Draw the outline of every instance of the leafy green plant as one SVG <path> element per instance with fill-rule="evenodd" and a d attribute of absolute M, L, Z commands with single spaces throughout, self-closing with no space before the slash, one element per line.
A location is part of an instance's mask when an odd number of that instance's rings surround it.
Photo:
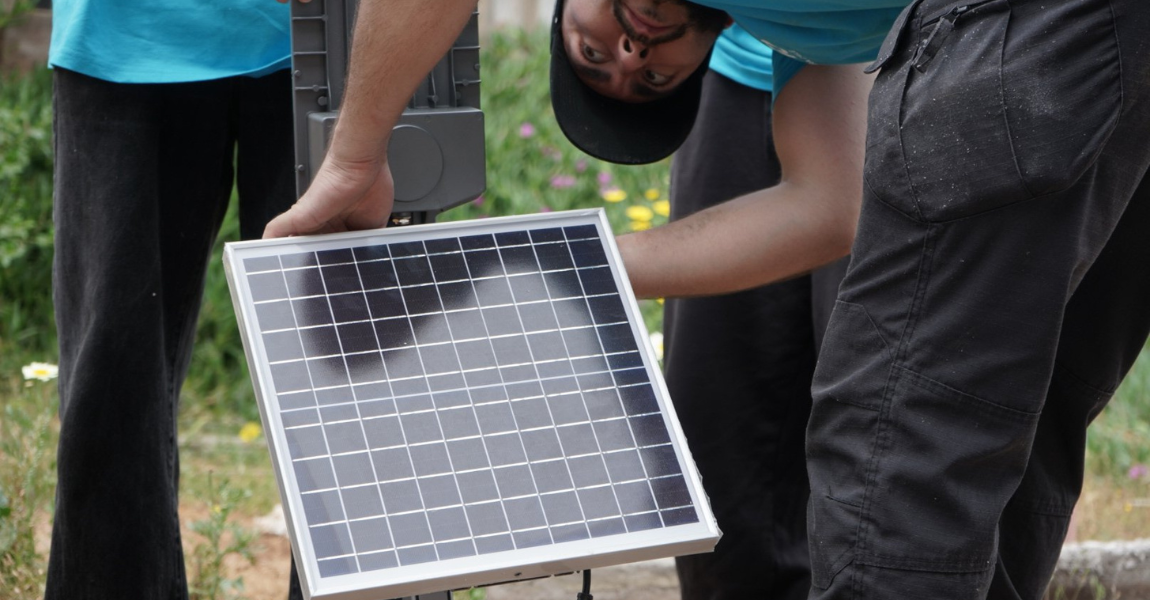
<path fill-rule="evenodd" d="M 1105 600 L 1108 596 L 1108 589 L 1103 583 L 1101 578 L 1094 570 L 1087 568 L 1079 568 L 1067 574 L 1060 573 L 1047 591 L 1044 597 L 1050 600 Z"/>
<path fill-rule="evenodd" d="M 224 573 L 224 561 L 230 555 L 237 555 L 254 565 L 253 544 L 255 533 L 228 519 L 237 506 L 244 501 L 250 492 L 232 487 L 227 479 L 221 479 L 217 485 L 213 485 L 209 474 L 208 494 L 203 498 L 209 509 L 207 518 L 190 523 L 191 530 L 204 538 L 195 547 L 190 557 L 192 578 L 189 584 L 190 600 L 219 600 L 239 597 L 243 590 L 243 578 L 228 578 Z"/>
<path fill-rule="evenodd" d="M 28 76 L 7 78 L 0 82 L 0 339 L 12 342 L 39 360 L 51 357 L 55 351 L 54 322 L 50 300 L 53 228 L 52 223 L 51 75 L 45 68 Z"/>
<path fill-rule="evenodd" d="M 0 35 L 2 35 L 2 30 L 18 21 L 22 16 L 35 8 L 38 0 L 13 0 L 11 4 L 5 9 L 0 8 Z"/>

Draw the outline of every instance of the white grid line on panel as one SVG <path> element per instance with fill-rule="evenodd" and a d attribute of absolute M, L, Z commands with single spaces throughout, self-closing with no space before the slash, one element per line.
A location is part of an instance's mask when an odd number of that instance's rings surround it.
<path fill-rule="evenodd" d="M 471 270 L 471 266 L 467 260 L 467 252 L 462 245 L 462 238 L 459 238 L 461 253 L 464 259 L 464 266 L 468 273 L 468 280 L 471 284 L 471 291 L 475 296 L 480 318 L 487 336 L 487 344 L 491 351 L 496 363 L 495 369 L 506 394 L 506 381 L 504 380 L 502 368 L 498 361 L 487 321 L 487 317 L 483 312 L 482 308 L 492 308 L 482 306 L 475 285 L 476 280 Z M 507 534 L 511 539 L 513 548 L 520 549 L 513 533 L 517 531 L 530 531 L 528 530 L 515 530 L 512 526 L 512 521 L 507 511 L 506 500 L 514 499 L 519 497 L 505 497 L 503 492 L 496 479 L 496 489 L 508 528 Z M 518 430 L 518 421 L 512 408 L 509 394 L 507 403 L 517 430 L 515 434 L 518 438 L 526 460 L 527 456 L 526 447 Z M 506 281 L 510 293 L 510 284 L 507 280 L 507 275 L 500 256 L 500 269 L 503 274 L 481 279 L 492 279 L 501 278 Z M 488 455 L 488 462 L 492 468 L 493 478 L 496 468 L 490 459 L 490 451 L 487 445 L 487 435 L 481 435 L 484 439 L 484 448 Z M 539 491 L 538 484 L 535 479 L 534 473 L 528 465 L 527 469 L 531 478 L 533 487 L 537 496 Z M 491 235 L 494 245 L 491 249 L 498 255 L 498 246 L 494 239 L 494 235 Z M 548 528 L 548 537 L 554 545 L 554 539 Z M 512 293 L 512 304 L 498 306 L 513 306 L 515 301 Z M 500 467 L 518 466 L 517 465 L 500 465 Z M 470 397 L 471 392 L 469 388 L 468 392 Z M 477 422 L 478 424 L 478 416 L 476 412 Z M 482 426 L 479 427 L 482 433 Z M 540 501 L 540 511 L 542 506 Z"/>
<path fill-rule="evenodd" d="M 534 351 L 531 347 L 529 342 L 527 342 L 526 329 L 518 303 L 515 307 L 517 318 L 518 316 L 520 327 L 523 333 L 526 345 L 534 363 Z M 581 522 L 584 526 L 583 528 L 587 535 L 587 539 L 592 538 L 591 533 L 589 528 L 586 524 L 587 521 L 585 512 L 577 494 L 575 494 L 576 498 L 576 503 L 579 507 Z M 547 289 L 546 279 L 542 277 L 541 270 L 536 250 L 530 243 L 526 246 L 531 246 L 534 259 L 535 266 L 540 269 L 539 274 L 540 280 L 543 282 L 545 293 L 548 293 L 548 299 L 550 299 L 550 295 Z M 545 402 L 549 416 L 553 424 L 556 438 L 559 442 L 561 451 L 562 451 L 562 444 L 558 437 L 558 426 L 555 422 L 554 416 L 551 410 L 550 403 Z M 506 274 L 506 265 L 503 257 L 502 248 L 496 239 L 496 248 L 500 263 Z M 574 485 L 574 477 L 571 471 L 570 466 L 564 458 L 564 469 Z M 541 383 L 543 378 L 540 376 L 537 365 L 533 365 L 533 370 L 535 371 L 536 377 Z M 554 536 L 551 534 L 549 526 L 549 534 L 552 539 L 552 543 L 554 543 Z M 515 290 L 511 289 L 513 300 L 515 297 Z M 549 518 L 544 510 L 544 518 L 549 521 Z M 529 241 L 531 234 L 527 233 Z M 540 492 L 540 496 L 544 495 Z M 556 322 L 558 325 L 558 318 Z M 533 471 L 532 475 L 534 479 Z"/>
<path fill-rule="evenodd" d="M 419 484 L 418 474 L 416 471 L 414 461 L 410 451 L 410 446 L 407 442 L 407 433 L 401 419 L 400 424 L 400 429 L 403 435 L 409 461 L 411 463 L 412 471 L 416 476 L 416 485 L 420 498 L 420 503 L 423 508 L 424 521 L 426 522 L 431 540 L 430 544 L 435 552 L 436 560 L 440 560 L 438 548 L 436 547 L 431 525 L 430 519 L 427 515 L 427 508 L 424 498 L 424 493 L 422 488 Z M 403 286 L 399 279 L 398 271 L 395 266 L 394 256 L 390 262 L 392 272 L 395 274 L 397 285 L 400 291 L 399 295 L 400 299 L 404 306 L 404 311 L 407 324 L 412 336 L 413 341 L 416 339 L 415 334 L 414 327 L 411 321 L 411 315 L 407 305 L 407 300 L 402 292 Z M 393 543 L 397 552 L 397 560 L 402 564 L 398 554 L 400 547 L 395 538 L 394 532 L 392 532 Z M 420 368 L 426 379 L 426 368 L 424 367 L 420 353 L 416 349 L 416 354 L 419 358 L 420 362 Z M 384 365 L 385 372 L 387 372 L 386 360 L 383 359 L 382 352 L 382 343 L 377 336 L 377 341 L 381 347 L 381 360 Z M 386 245 L 389 256 L 391 256 L 391 250 L 390 245 Z M 406 547 L 417 547 L 415 546 L 403 546 Z M 430 395 L 430 388 L 428 392 Z M 394 398 L 394 387 L 393 392 Z"/>
<path fill-rule="evenodd" d="M 608 473 L 608 482 L 606 485 L 610 487 L 617 508 L 619 512 L 619 519 L 623 521 L 625 531 L 626 529 L 626 523 L 623 512 L 622 504 L 619 500 L 614 484 L 611 482 L 609 472 L 601 445 L 593 425 L 591 429 L 595 445 L 599 452 L 600 459 L 605 473 Z M 571 260 L 576 274 L 576 278 L 584 295 L 584 304 L 587 305 L 588 312 L 591 316 L 591 324 L 589 327 L 595 328 L 593 313 L 591 314 L 590 307 L 586 300 L 586 291 L 583 286 L 581 277 L 579 277 L 578 270 L 573 253 L 570 247 L 570 242 L 567 238 L 566 230 L 562 229 L 565 243 L 567 249 L 567 253 Z M 595 422 L 590 413 L 584 394 L 584 390 L 580 390 L 579 394 L 585 410 L 587 411 L 589 424 Z M 558 313 L 554 307 L 554 300 L 552 297 L 549 284 L 544 279 L 546 288 L 547 286 L 548 295 L 551 300 L 552 312 L 556 319 L 557 325 L 559 321 Z M 610 364 L 607 358 L 607 352 L 600 339 L 600 350 L 610 372 Z M 568 348 L 567 339 L 561 335 L 561 339 L 566 350 Z M 536 250 L 536 259 L 538 262 L 538 254 Z M 570 355 L 569 349 L 567 354 Z M 588 531 L 590 535 L 589 526 Z"/>
<path fill-rule="evenodd" d="M 451 468 L 452 479 L 460 498 L 459 507 L 463 508 L 464 519 L 467 526 L 472 549 L 479 556 L 479 550 L 474 540 L 474 531 L 470 521 L 470 517 L 466 510 L 467 503 L 463 499 L 463 490 L 458 478 L 458 472 L 455 468 L 450 450 L 447 446 L 447 436 L 443 430 L 440 411 L 437 407 L 432 409 L 436 416 L 436 422 L 442 437 L 449 464 Z M 430 260 L 431 253 L 427 249 L 426 242 L 422 242 L 423 248 L 432 279 L 431 285 L 435 286 L 436 294 L 442 312 L 445 316 L 445 322 L 450 340 L 444 343 L 451 345 L 455 359 L 460 368 L 461 377 L 464 372 L 455 339 L 451 329 L 450 321 L 446 320 L 446 308 L 439 288 L 439 284 L 435 269 Z M 464 378 L 464 389 L 467 389 L 466 379 Z M 490 460 L 488 456 L 488 463 L 490 466 Z M 434 530 L 432 536 L 434 542 Z M 468 396 L 470 401 L 470 390 Z M 484 450 L 486 455 L 486 444 Z"/>
<path fill-rule="evenodd" d="M 551 533 L 551 526 L 568 526 L 573 524 L 581 525 L 587 537 L 592 533 L 588 524 L 601 521 L 623 521 L 625 525 L 628 522 L 622 518 L 655 513 L 659 516 L 649 519 L 649 527 L 667 527 L 660 511 L 679 508 L 678 506 L 660 507 L 652 486 L 652 479 L 683 479 L 681 472 L 652 478 L 650 469 L 643 459 L 642 449 L 669 445 L 673 447 L 673 440 L 665 443 L 649 443 L 641 447 L 636 436 L 637 428 L 642 425 L 645 432 L 649 423 L 631 423 L 640 413 L 628 414 L 628 408 L 623 403 L 620 390 L 629 387 L 651 386 L 649 373 L 646 372 L 646 362 L 640 361 L 640 366 L 621 369 L 617 368 L 634 362 L 631 358 L 622 361 L 613 357 L 638 353 L 641 358 L 643 355 L 641 346 L 639 349 L 608 353 L 603 346 L 605 332 L 602 332 L 600 328 L 608 325 L 632 324 L 625 319 L 616 323 L 597 323 L 591 309 L 592 299 L 597 297 L 620 297 L 622 294 L 614 282 L 596 278 L 595 286 L 597 292 L 610 288 L 611 292 L 588 295 L 586 286 L 591 284 L 585 281 L 580 275 L 590 269 L 610 269 L 610 258 L 606 265 L 594 265 L 581 268 L 575 264 L 575 257 L 572 254 L 571 240 L 587 240 L 587 243 L 604 252 L 602 236 L 598 236 L 598 226 L 592 225 L 588 230 L 598 237 L 571 236 L 569 226 L 559 226 L 563 240 L 535 242 L 531 237 L 530 229 L 523 231 L 531 242 L 521 244 L 501 245 L 497 240 L 490 248 L 473 248 L 464 251 L 462 244 L 457 249 L 445 252 L 431 252 L 426 241 L 414 241 L 411 245 L 412 255 L 404 258 L 421 261 L 427 267 L 432 265 L 431 257 L 440 255 L 456 255 L 465 260 L 471 251 L 487 251 L 496 253 L 491 256 L 491 266 L 494 267 L 493 275 L 476 279 L 475 277 L 460 279 L 453 276 L 445 277 L 433 267 L 430 273 L 431 282 L 406 285 L 400 279 L 394 257 L 381 259 L 378 262 L 389 262 L 391 273 L 395 276 L 395 285 L 377 288 L 382 290 L 398 290 L 401 299 L 394 305 L 397 311 L 401 303 L 406 315 L 376 318 L 370 305 L 367 306 L 368 318 L 337 322 L 337 319 L 332 320 L 336 341 L 340 345 L 338 354 L 325 354 L 324 356 L 306 356 L 297 362 L 303 362 L 311 388 L 303 392 L 309 394 L 312 406 L 299 406 L 305 398 L 302 396 L 288 403 L 293 409 L 280 411 L 285 415 L 307 411 L 313 413 L 290 419 L 292 427 L 284 427 L 285 430 L 318 426 L 326 428 L 321 430 L 327 455 L 290 460 L 293 464 L 304 460 L 327 459 L 326 462 L 336 474 L 333 457 L 363 453 L 360 449 L 334 453 L 331 452 L 331 441 L 328 439 L 327 425 L 346 424 L 358 418 L 361 433 L 367 445 L 367 452 L 376 482 L 342 486 L 337 479 L 334 490 L 351 490 L 365 488 L 367 485 L 380 485 L 377 466 L 374 464 L 378 460 L 372 453 L 382 449 L 396 449 L 398 446 L 374 447 L 377 442 L 368 441 L 364 425 L 372 419 L 395 418 L 404 439 L 408 462 L 414 474 L 415 468 L 411 448 L 433 444 L 447 447 L 448 438 L 444 428 L 444 416 L 440 408 L 423 408 L 419 402 L 414 404 L 409 400 L 404 410 L 403 398 L 415 398 L 425 395 L 430 399 L 442 393 L 468 394 L 470 406 L 460 405 L 458 408 L 470 411 L 472 417 L 477 417 L 474 407 L 505 403 L 513 410 L 516 401 L 543 399 L 543 406 L 530 406 L 531 421 L 547 418 L 552 422 L 548 425 L 534 425 L 520 430 L 520 417 L 529 415 L 512 410 L 509 421 L 504 421 L 504 425 L 516 429 L 505 433 L 519 436 L 517 440 L 527 462 L 499 466 L 528 467 L 528 472 L 521 484 L 527 484 L 526 476 L 529 476 L 534 493 L 529 495 L 506 496 L 497 482 L 490 494 L 498 499 L 468 502 L 464 500 L 459 475 L 472 472 L 496 473 L 488 447 L 488 435 L 483 432 L 486 428 L 481 428 L 479 435 L 453 435 L 450 442 L 478 439 L 481 443 L 486 460 L 486 466 L 457 470 L 454 457 L 449 449 L 446 458 L 437 458 L 439 466 L 436 469 L 450 469 L 450 472 L 444 471 L 443 476 L 450 474 L 450 484 L 446 476 L 438 485 L 453 485 L 461 493 L 459 505 L 439 506 L 428 510 L 423 487 L 418 476 L 403 480 L 415 479 L 415 487 L 420 496 L 419 503 L 423 508 L 402 513 L 394 513 L 396 515 L 422 513 L 423 521 L 431 534 L 429 542 L 414 543 L 401 546 L 395 540 L 392 530 L 392 548 L 362 552 L 356 546 L 354 536 L 350 541 L 358 569 L 363 569 L 358 556 L 379 555 L 385 553 L 398 553 L 398 550 L 417 547 L 425 548 L 428 543 L 435 547 L 434 552 L 428 550 L 423 560 L 431 559 L 434 554 L 435 560 L 446 560 L 441 556 L 438 546 L 446 542 L 457 542 L 469 538 L 472 548 L 478 555 L 480 546 L 475 541 L 489 538 L 505 538 L 514 532 L 548 530 L 546 537 L 552 545 L 558 543 L 556 535 Z M 394 381 L 406 381 L 410 383 L 397 389 L 390 385 L 393 382 L 388 373 L 388 363 L 384 363 L 384 379 L 360 382 L 360 376 L 355 383 L 351 382 L 349 364 L 352 356 L 376 352 L 382 362 L 383 348 L 375 350 L 358 350 L 354 352 L 346 352 L 343 338 L 352 333 L 365 344 L 371 344 L 366 331 L 346 331 L 346 325 L 366 323 L 371 326 L 378 346 L 380 330 L 376 329 L 375 324 L 387 320 L 403 320 L 412 337 L 412 344 L 403 347 L 414 351 L 419 362 L 420 375 L 415 375 Z M 420 338 L 416 337 L 416 323 L 421 315 L 447 315 L 460 312 L 474 312 L 480 318 L 473 326 L 477 331 L 487 332 L 487 347 L 495 357 L 495 346 L 491 342 L 505 337 L 521 337 L 526 342 L 526 354 L 530 359 L 512 364 L 502 364 L 498 356 L 492 368 L 496 370 L 487 381 L 497 379 L 499 382 L 476 386 L 474 389 L 466 382 L 474 380 L 469 374 L 479 372 L 490 368 L 464 369 L 460 355 L 459 342 L 483 339 L 479 333 L 473 334 L 475 337 L 461 338 L 453 325 L 454 320 L 445 323 L 446 335 L 450 340 L 420 343 Z M 498 502 L 501 510 L 487 509 L 489 516 L 494 517 L 501 512 L 506 523 L 504 530 L 476 535 L 471 523 L 472 516 L 467 510 L 464 510 L 468 538 L 437 539 L 428 514 L 443 509 L 466 509 L 468 506 L 482 506 Z M 365 261 L 353 251 L 351 255 L 351 263 L 328 263 L 307 268 L 316 268 L 319 272 L 325 289 L 325 302 L 304 307 L 313 310 L 318 307 L 322 311 L 325 303 L 330 315 L 340 295 L 362 293 L 366 302 L 367 283 L 363 280 L 363 274 L 358 265 L 378 261 Z M 564 513 L 553 523 L 544 510 L 544 526 L 516 529 L 511 526 L 511 520 L 508 518 L 506 501 L 519 498 L 543 498 L 553 495 L 576 493 L 575 504 L 565 500 Z M 501 280 L 509 288 L 513 300 L 510 303 L 493 304 L 489 306 L 476 301 L 476 306 L 449 309 L 443 304 L 448 290 L 438 287 L 453 282 L 463 282 L 467 285 L 458 286 L 469 291 L 478 300 L 477 283 L 484 280 Z M 598 435 L 599 431 L 593 427 L 590 432 L 579 431 L 575 433 L 583 438 L 593 438 L 594 444 L 576 441 L 580 454 L 569 454 L 564 440 L 575 439 L 569 428 L 586 426 L 600 421 L 617 421 L 618 419 L 627 419 L 624 437 L 618 441 L 628 446 L 621 449 L 604 452 Z M 568 283 L 578 286 L 581 295 L 570 295 L 570 299 L 581 303 L 591 316 L 589 325 L 562 326 L 554 302 L 556 301 L 553 285 L 563 284 L 563 289 L 567 290 Z M 329 389 L 342 388 L 342 385 L 316 388 L 312 371 L 323 364 L 310 364 L 313 359 L 329 359 L 328 362 L 342 362 L 348 376 L 351 401 L 344 400 L 344 394 L 320 393 Z M 645 481 L 645 487 L 655 501 L 652 510 L 624 514 L 616 487 L 621 484 Z M 533 460 L 528 455 L 526 441 L 521 434 L 535 431 L 551 431 L 559 443 L 563 457 Z M 341 292 L 339 294 L 326 293 L 330 274 L 324 275 L 324 269 L 338 265 L 353 264 L 359 277 L 359 292 Z M 504 388 L 509 385 L 507 376 L 517 381 L 514 382 L 540 386 L 538 394 L 512 400 L 508 395 L 503 398 L 476 402 L 472 392 L 483 388 Z M 563 471 L 571 481 L 562 484 L 563 489 L 552 489 L 556 486 L 548 485 L 553 491 L 539 492 L 539 481 L 536 481 L 536 472 L 529 467 L 535 464 L 563 461 L 562 470 L 558 466 L 551 468 L 557 475 Z M 578 422 L 555 423 L 555 415 L 551 410 L 561 408 L 546 401 L 557 397 L 573 397 L 578 394 L 582 410 L 586 411 L 586 415 L 578 417 Z M 435 427 L 439 429 L 435 432 L 428 417 L 419 426 L 420 431 L 425 429 L 428 436 L 438 436 L 439 440 L 406 444 L 407 430 L 411 425 L 398 417 L 407 414 L 423 414 L 434 411 Z M 613 481 L 607 468 L 607 457 L 613 453 L 634 453 L 639 461 L 637 466 L 628 461 L 635 479 Z M 540 263 L 539 250 L 545 245 L 565 244 L 568 255 L 571 258 L 571 268 L 543 269 Z M 592 391 L 593 386 L 596 390 L 613 390 L 611 396 L 602 399 L 610 401 L 612 395 L 622 412 L 619 416 L 608 416 L 617 409 L 611 407 L 607 413 L 597 411 L 598 418 L 593 416 L 588 408 L 588 401 L 583 395 Z M 543 326 L 544 329 L 532 329 L 530 337 L 526 331 L 525 318 L 528 316 L 524 310 L 528 305 L 550 303 L 551 315 L 557 323 L 552 327 L 533 322 L 532 328 Z M 515 281 L 515 276 L 526 276 L 541 279 L 545 298 L 539 300 L 520 301 L 521 293 L 510 285 Z M 507 319 L 509 324 L 518 321 L 520 331 L 492 336 L 489 321 L 494 315 L 487 314 L 487 308 L 514 308 L 514 317 L 511 314 L 498 315 Z M 577 357 L 572 355 L 568 337 L 563 332 L 593 327 L 594 336 L 584 335 L 591 338 L 589 346 L 593 347 L 597 341 L 599 347 L 597 353 L 589 348 Z M 366 388 L 359 389 L 364 386 L 393 388 L 386 398 L 379 394 L 381 406 L 375 406 L 372 402 L 371 414 L 367 416 L 360 410 L 360 404 L 367 401 L 361 400 L 361 393 L 371 393 L 374 400 L 377 396 L 375 392 Z M 514 253 L 517 260 L 526 260 L 525 266 L 530 264 L 533 258 L 537 270 L 528 273 L 516 273 L 515 276 L 508 273 L 511 257 L 506 251 L 513 248 L 530 248 L 530 251 L 523 250 Z M 548 364 L 568 362 L 574 359 L 594 357 L 594 362 L 583 361 L 579 364 L 581 370 L 588 367 L 601 369 L 585 374 L 584 372 L 574 373 L 571 369 L 557 368 L 558 364 L 547 369 L 548 377 L 541 377 L 540 372 Z M 295 301 L 299 299 L 290 297 L 288 299 L 295 328 L 296 335 L 302 337 L 305 334 L 300 332 L 309 327 L 300 327 L 298 313 L 300 313 Z M 360 515 L 353 519 L 348 515 L 342 494 L 339 496 L 340 508 L 344 510 L 344 518 L 349 523 L 379 518 L 374 515 L 367 515 L 367 511 L 358 511 Z M 573 468 L 578 465 L 571 464 L 569 460 L 599 455 L 599 460 L 588 463 L 584 460 L 580 470 L 582 483 L 576 483 Z M 420 308 L 429 302 L 434 303 L 437 299 L 440 307 L 437 310 L 424 310 L 422 307 L 419 313 L 411 313 L 412 304 L 417 298 Z M 578 389 L 572 391 L 567 384 L 545 386 L 546 382 L 570 378 L 578 383 Z M 587 508 L 583 507 L 584 501 L 593 502 L 595 512 L 601 515 L 606 511 L 614 514 L 587 519 Z M 570 282 L 570 276 L 563 276 L 553 280 L 542 276 L 544 273 L 573 272 L 576 282 Z M 355 417 L 352 417 L 346 408 L 333 415 L 329 409 L 346 406 L 349 402 L 355 404 Z M 405 290 L 437 285 L 433 295 L 430 290 L 424 290 L 414 296 L 404 293 Z M 578 492 L 606 488 L 612 489 L 609 495 L 602 491 L 592 494 L 593 498 L 583 498 Z M 432 347 L 452 345 L 451 352 L 439 351 L 432 355 L 423 350 Z M 455 522 L 456 527 L 446 530 L 449 536 L 462 534 L 461 521 Z M 585 377 L 601 376 L 605 381 L 591 381 L 594 384 L 586 389 L 582 388 L 586 384 Z M 516 535 L 511 535 L 511 547 L 522 549 Z M 538 359 L 536 349 L 550 356 L 560 356 L 559 358 Z M 554 336 L 546 336 L 542 340 L 538 337 L 538 334 L 559 333 L 559 341 L 554 340 Z M 470 276 L 472 263 L 464 260 L 463 268 Z M 293 331 L 293 329 L 259 331 L 262 335 L 280 331 Z M 641 414 L 661 414 L 657 405 L 654 409 Z M 694 505 L 688 498 L 683 500 L 685 509 Z M 276 256 L 280 263 L 280 272 L 288 270 L 283 267 L 282 256 Z M 271 364 L 276 365 L 293 362 L 291 359 L 281 360 Z M 431 385 L 412 386 L 410 382 L 421 381 Z M 430 366 L 436 370 L 435 377 L 431 377 L 427 371 Z M 453 355 L 458 364 L 452 367 L 448 357 Z M 441 385 L 436 385 L 436 377 L 450 377 L 448 380 L 440 380 Z M 574 287 L 560 295 L 577 294 Z M 575 511 L 569 510 L 578 505 L 578 520 L 566 520 L 575 519 Z M 520 377 L 530 377 L 532 371 L 536 377 L 519 382 Z M 598 471 L 601 469 L 609 474 L 604 480 Z M 624 525 L 622 531 L 640 531 Z M 615 435 L 622 434 L 621 425 L 612 428 L 618 432 Z M 464 379 L 459 385 L 464 387 L 455 388 L 455 380 Z M 545 543 L 542 538 L 536 538 L 533 543 Z M 415 368 L 415 362 L 411 361 L 409 366 L 413 372 Z M 352 527 L 345 525 L 345 530 L 350 535 Z M 385 244 L 390 254 L 396 250 Z M 537 346 L 536 341 L 543 341 L 546 346 Z M 495 242 L 496 234 L 481 234 L 490 236 Z M 264 300 L 255 305 L 279 300 Z M 486 397 L 500 396 L 501 394 L 485 394 Z M 384 504 L 382 491 L 379 496 L 381 504 Z M 633 336 L 635 331 L 629 327 L 627 331 Z M 417 388 L 427 388 L 419 392 L 411 391 Z M 488 543 L 485 552 L 493 551 Z M 332 357 L 339 356 L 343 360 L 335 361 Z M 609 373 L 611 375 L 610 380 L 602 377 Z M 354 282 L 348 277 L 348 283 L 354 286 Z M 384 506 L 384 516 L 390 515 Z M 519 372 L 507 371 L 518 367 Z M 563 431 L 568 431 L 566 436 L 559 435 Z M 449 239 L 462 240 L 461 236 Z M 422 246 L 422 254 L 416 248 Z M 342 315 L 341 319 L 347 319 L 348 315 Z M 516 352 L 522 352 L 516 344 Z M 610 402 L 601 408 L 609 408 Z M 507 415 L 500 415 L 502 419 L 507 419 Z M 330 491 L 327 488 L 315 492 Z M 453 369 L 440 373 L 442 369 Z M 263 273 L 263 271 L 253 271 L 252 273 Z M 321 403 L 335 401 L 335 404 Z M 445 405 L 443 409 L 454 408 Z M 313 425 L 310 421 L 319 420 Z M 587 478 L 587 475 L 593 475 L 592 479 Z M 484 521 L 484 527 L 487 528 L 487 521 Z M 316 325 L 315 327 L 323 327 L 327 325 Z M 313 443 L 318 441 L 312 436 Z M 622 380 L 626 385 L 619 385 Z M 439 405 L 438 400 L 431 400 Z M 540 472 L 540 477 L 547 474 Z M 480 419 L 476 418 L 476 426 Z M 299 375 L 295 376 L 298 383 Z M 482 329 L 477 328 L 482 323 Z M 438 478 L 442 475 L 436 472 Z M 410 501 L 415 502 L 414 496 Z M 333 501 L 330 505 L 335 508 Z M 367 404 L 363 405 L 366 411 Z M 535 502 L 542 504 L 541 500 Z M 572 410 L 576 405 L 571 405 Z"/>
<path fill-rule="evenodd" d="M 319 427 L 324 440 L 328 461 L 332 469 L 332 474 L 338 486 L 338 482 L 335 465 L 331 451 L 331 447 L 327 437 L 327 433 L 321 418 L 320 423 L 316 426 Z M 291 292 L 288 288 L 287 279 L 284 275 L 284 282 L 289 304 L 298 333 L 299 329 L 295 306 L 292 300 Z M 350 528 L 346 526 L 347 511 L 344 505 L 342 495 L 337 493 L 337 497 L 339 497 L 341 511 L 345 520 L 345 527 L 347 530 L 348 537 L 354 552 L 354 539 L 351 534 Z M 307 363 L 306 354 L 306 349 L 304 352 L 305 359 L 303 361 L 305 370 L 308 374 L 309 381 L 313 398 L 315 397 L 315 386 L 310 367 Z M 305 509 L 304 519 L 307 525 L 309 539 L 311 539 L 311 532 L 314 527 L 321 525 L 326 525 L 332 523 L 324 523 L 315 525 L 311 524 Z M 316 552 L 316 549 L 313 542 L 312 549 L 318 565 L 321 560 Z M 282 257 L 277 256 L 277 259 L 280 263 L 282 276 L 284 272 L 282 261 Z M 300 337 L 301 350 L 304 348 L 304 341 L 301 334 Z M 357 558 L 356 563 L 357 571 L 361 568 Z M 339 557 L 326 557 L 322 560 L 334 559 Z M 316 407 L 319 408 L 318 399 L 316 397 Z M 301 493 L 301 499 L 305 495 Z M 318 257 L 317 259 L 317 270 L 318 268 Z M 314 251 L 311 255 L 315 256 Z"/>
<path fill-rule="evenodd" d="M 606 346 L 603 342 L 598 325 L 594 323 L 594 315 L 590 304 L 584 295 L 584 303 L 587 307 L 588 311 L 592 316 L 592 321 L 596 336 L 599 341 L 600 347 L 603 351 L 604 357 L 607 356 Z M 628 418 L 625 405 L 623 405 L 621 396 L 618 391 L 618 382 L 615 378 L 614 372 L 610 368 L 610 363 L 608 362 L 608 371 L 611 375 L 612 379 L 615 383 L 615 396 L 619 401 L 624 416 L 620 418 Z M 653 487 L 649 482 L 649 475 L 640 453 L 639 458 L 640 465 L 643 470 L 644 476 L 648 478 L 648 487 L 651 493 L 651 497 L 655 501 L 657 513 L 658 503 Z M 628 420 L 628 429 L 637 454 L 639 445 Z M 629 515 L 623 515 L 622 505 L 619 501 L 618 496 L 613 486 L 612 491 L 619 506 L 621 516 L 625 517 Z M 568 248 L 572 260 L 572 264 L 575 265 L 575 258 L 573 252 L 570 251 L 570 240 L 568 240 Z M 659 522 L 662 527 L 666 527 L 660 513 Z M 579 286 L 585 291 L 582 278 L 579 278 Z M 624 526 L 627 531 L 631 530 L 624 517 Z M 596 443 L 599 444 L 598 438 L 596 433 Z M 566 239 L 566 229 L 564 229 L 564 236 Z M 606 469 L 606 460 L 604 460 L 604 466 Z M 596 238 L 599 239 L 602 244 L 601 238 Z"/>

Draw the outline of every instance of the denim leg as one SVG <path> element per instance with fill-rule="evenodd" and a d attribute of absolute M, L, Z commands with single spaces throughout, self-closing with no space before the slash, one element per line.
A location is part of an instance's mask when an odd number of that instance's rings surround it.
<path fill-rule="evenodd" d="M 1140 186 L 1149 165 L 1146 46 L 1133 31 L 1147 23 L 1148 11 L 1139 2 L 1078 0 L 1053 6 L 1028 0 L 964 2 L 926 0 L 917 7 L 895 58 L 883 68 L 872 95 L 863 209 L 853 256 L 816 370 L 808 449 L 811 482 L 812 598 L 951 598 L 1040 599 L 1057 558 L 1069 514 L 1080 489 L 1085 429 L 1132 363 L 1147 336 L 1150 287 L 1143 267 L 1150 253 L 1150 210 Z M 920 44 L 935 28 L 931 17 L 961 5 L 969 7 L 942 43 Z"/>
<path fill-rule="evenodd" d="M 115 84 L 57 68 L 55 98 L 56 178 L 54 218 L 57 226 L 54 290 L 60 347 L 61 434 L 58 452 L 58 488 L 46 593 L 46 599 L 187 598 L 177 510 L 179 465 L 176 450 L 176 417 L 180 387 L 187 369 L 210 249 L 231 193 L 236 124 L 232 80 L 179 84 Z"/>

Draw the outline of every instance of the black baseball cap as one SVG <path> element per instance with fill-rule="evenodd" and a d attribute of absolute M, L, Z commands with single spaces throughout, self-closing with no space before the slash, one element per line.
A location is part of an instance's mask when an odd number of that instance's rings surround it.
<path fill-rule="evenodd" d="M 557 0 L 552 24 L 550 89 L 552 105 L 558 124 L 571 143 L 593 157 L 619 164 L 645 164 L 663 159 L 678 149 L 692 129 L 699 106 L 703 79 L 710 61 L 710 51 L 697 69 L 668 96 L 641 103 L 630 103 L 603 96 L 586 85 L 574 71 L 564 45 L 561 28 L 564 0 Z"/>

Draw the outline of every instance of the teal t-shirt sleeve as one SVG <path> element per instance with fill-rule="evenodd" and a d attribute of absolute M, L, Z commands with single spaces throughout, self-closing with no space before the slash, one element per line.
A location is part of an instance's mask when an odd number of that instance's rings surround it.
<path fill-rule="evenodd" d="M 775 97 L 805 64 L 853 64 L 873 61 L 894 20 L 911 0 L 696 0 L 701 4 L 725 11 L 740 25 L 756 38 L 771 47 L 774 52 L 772 60 L 774 82 L 772 87 Z"/>
<path fill-rule="evenodd" d="M 765 92 L 772 92 L 772 54 L 771 49 L 736 23 L 723 31 L 716 42 L 709 65 L 712 70 L 742 85 Z"/>
<path fill-rule="evenodd" d="M 772 93 L 772 99 L 777 98 L 779 93 L 790 80 L 807 63 L 788 57 L 775 51 L 772 55 L 773 78 Z"/>

